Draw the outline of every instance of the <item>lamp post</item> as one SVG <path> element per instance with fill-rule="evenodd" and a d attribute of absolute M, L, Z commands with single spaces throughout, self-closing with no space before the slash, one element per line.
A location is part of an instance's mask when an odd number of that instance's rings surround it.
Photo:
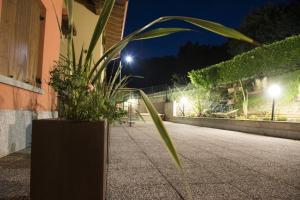
<path fill-rule="evenodd" d="M 187 97 L 183 96 L 182 98 L 181 96 L 180 103 L 182 106 L 182 113 L 184 117 L 185 115 L 185 106 L 188 102 L 188 101 Z"/>
<path fill-rule="evenodd" d="M 132 96 L 132 94 L 130 91 L 130 98 L 127 102 L 128 104 L 128 108 L 129 122 L 129 127 L 132 127 L 132 122 L 133 124 L 132 117 L 132 113 L 134 100 Z"/>
<path fill-rule="evenodd" d="M 271 121 L 274 121 L 275 120 L 274 116 L 275 110 L 275 100 L 279 97 L 281 93 L 281 89 L 279 85 L 275 84 L 271 85 L 268 89 L 268 93 L 269 95 L 272 99 L 272 108 Z"/>
<path fill-rule="evenodd" d="M 128 64 L 132 63 L 133 61 L 133 57 L 130 55 L 126 55 L 125 58 L 125 63 Z M 122 79 L 122 61 L 120 61 L 120 82 Z"/>

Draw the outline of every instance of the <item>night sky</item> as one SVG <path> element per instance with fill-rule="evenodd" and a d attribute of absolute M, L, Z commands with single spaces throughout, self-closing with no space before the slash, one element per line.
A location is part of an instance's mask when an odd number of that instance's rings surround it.
<path fill-rule="evenodd" d="M 143 26 L 153 20 L 161 16 L 174 15 L 186 16 L 200 18 L 217 22 L 230 27 L 237 28 L 241 23 L 244 17 L 251 11 L 258 7 L 268 3 L 277 3 L 286 2 L 289 0 L 207 0 L 138 0 L 129 0 L 129 6 L 125 30 L 125 35 L 127 35 L 133 31 Z M 123 56 L 129 54 L 138 59 L 153 57 L 159 57 L 167 55 L 174 55 L 178 52 L 179 47 L 188 41 L 197 42 L 201 44 L 213 44 L 215 45 L 224 43 L 226 39 L 222 37 L 206 31 L 197 28 L 200 32 L 178 33 L 171 36 L 145 41 L 132 42 L 122 53 Z M 194 26 L 190 26 L 180 22 L 169 22 L 161 25 L 158 27 L 190 27 L 195 28 Z"/>

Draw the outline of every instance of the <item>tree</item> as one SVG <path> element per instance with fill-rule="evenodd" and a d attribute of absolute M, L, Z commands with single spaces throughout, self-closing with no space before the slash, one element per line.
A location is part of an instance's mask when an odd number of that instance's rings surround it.
<path fill-rule="evenodd" d="M 300 0 L 292 1 L 287 4 L 268 4 L 253 11 L 247 15 L 239 29 L 242 32 L 248 35 L 256 40 L 261 43 L 266 44 L 271 43 L 278 40 L 281 40 L 289 36 L 295 35 L 300 33 Z M 249 50 L 255 47 L 242 42 L 230 40 L 228 43 L 229 48 L 228 52 L 233 56 Z"/>
<path fill-rule="evenodd" d="M 188 82 L 187 73 L 192 70 L 206 67 L 229 59 L 229 55 L 226 50 L 227 47 L 223 45 L 219 46 L 201 45 L 197 43 L 188 42 L 182 46 L 181 46 L 176 56 L 169 56 L 157 57 L 148 59 L 138 60 L 134 65 L 138 67 L 132 66 L 132 71 L 129 66 L 123 69 L 128 74 L 136 75 L 146 77 L 142 80 L 133 80 L 130 84 L 130 86 L 135 87 L 147 87 L 155 85 L 168 84 L 178 83 L 183 84 Z"/>

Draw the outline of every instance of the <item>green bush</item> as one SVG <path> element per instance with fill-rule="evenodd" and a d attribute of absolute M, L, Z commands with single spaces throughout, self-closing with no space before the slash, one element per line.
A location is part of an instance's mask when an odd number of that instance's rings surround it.
<path fill-rule="evenodd" d="M 287 121 L 289 119 L 285 116 L 278 116 L 277 119 L 277 121 Z"/>
<path fill-rule="evenodd" d="M 250 117 L 249 115 L 249 120 L 259 120 L 259 118 L 255 115 L 251 115 Z"/>
<path fill-rule="evenodd" d="M 266 116 L 262 118 L 264 121 L 270 121 L 271 120 L 271 116 Z"/>
<path fill-rule="evenodd" d="M 296 35 L 298 36 L 293 36 L 281 41 L 276 42 L 269 45 L 265 45 L 257 48 L 250 51 L 234 57 L 233 59 L 202 69 L 189 72 L 189 77 L 193 85 L 197 86 L 201 86 L 206 88 L 210 88 L 221 85 L 226 84 L 238 82 L 240 80 L 247 80 L 253 78 L 258 78 L 266 76 L 270 77 L 279 74 L 285 73 L 291 71 L 300 70 L 300 35 Z"/>

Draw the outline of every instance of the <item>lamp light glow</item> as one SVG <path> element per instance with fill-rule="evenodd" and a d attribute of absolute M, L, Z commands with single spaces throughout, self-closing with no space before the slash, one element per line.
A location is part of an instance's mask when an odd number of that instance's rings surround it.
<path fill-rule="evenodd" d="M 188 103 L 188 98 L 184 96 L 183 97 L 182 96 L 180 100 L 180 104 L 182 107 L 182 115 L 185 116 L 185 107 Z"/>
<path fill-rule="evenodd" d="M 136 99 L 131 98 L 126 101 L 131 104 L 135 103 Z"/>
<path fill-rule="evenodd" d="M 281 89 L 279 85 L 275 84 L 271 85 L 268 89 L 268 94 L 271 98 L 275 99 L 279 97 L 281 93 Z"/>
<path fill-rule="evenodd" d="M 181 96 L 180 103 L 180 104 L 184 106 L 185 105 L 188 103 L 188 98 L 184 96 L 182 98 Z"/>
<path fill-rule="evenodd" d="M 125 62 L 129 64 L 133 62 L 133 57 L 129 55 L 128 54 L 125 58 Z"/>

